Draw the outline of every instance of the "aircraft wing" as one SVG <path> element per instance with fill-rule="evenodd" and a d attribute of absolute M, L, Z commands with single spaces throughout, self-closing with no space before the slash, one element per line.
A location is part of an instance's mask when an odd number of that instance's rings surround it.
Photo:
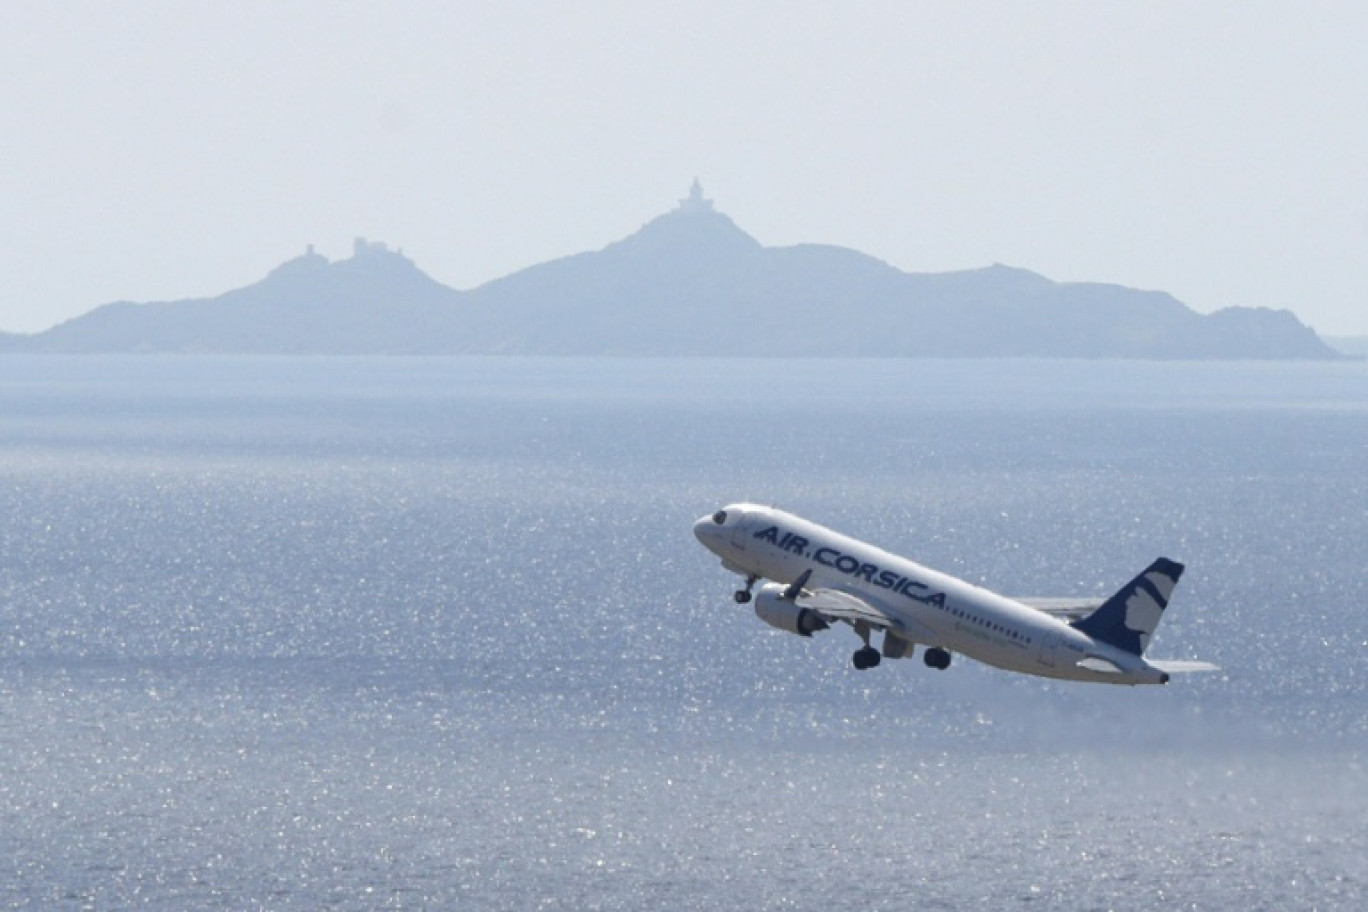
<path fill-rule="evenodd" d="M 805 589 L 794 598 L 794 602 L 800 607 L 814 610 L 828 619 L 865 623 L 873 627 L 883 629 L 901 629 L 903 625 L 899 620 L 876 605 L 858 596 L 839 590 L 827 588 L 816 588 L 811 590 Z"/>
<path fill-rule="evenodd" d="M 873 629 L 885 630 L 901 646 L 894 652 L 885 644 L 885 656 L 900 657 L 916 642 L 929 642 L 929 633 L 911 619 L 881 604 L 878 600 L 844 590 L 820 586 L 808 586 L 813 570 L 807 569 L 786 588 L 781 597 L 802 608 L 815 612 L 829 622 L 837 621 L 849 624 L 859 631 Z"/>
<path fill-rule="evenodd" d="M 1106 599 L 1096 598 L 1062 598 L 1016 597 L 1014 601 L 1063 620 L 1076 620 L 1087 616 L 1103 604 Z"/>

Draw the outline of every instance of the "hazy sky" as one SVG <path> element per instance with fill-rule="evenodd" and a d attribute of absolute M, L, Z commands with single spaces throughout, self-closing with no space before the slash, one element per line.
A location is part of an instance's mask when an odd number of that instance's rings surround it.
<path fill-rule="evenodd" d="M 333 259 L 347 256 L 357 235 L 399 246 L 432 276 L 465 289 L 545 260 L 607 245 L 672 207 L 696 175 L 721 210 L 767 246 L 819 241 L 856 248 L 908 271 L 942 271 L 1006 262 L 1061 280 L 1094 280 L 1169 291 L 1201 312 L 1235 304 L 1290 308 L 1323 334 L 1368 333 L 1368 5 L 1343 2 L 856 2 L 371 2 L 11 2 L 0 4 L 0 330 L 37 331 L 111 301 L 210 296 L 254 281 L 310 244 Z"/>

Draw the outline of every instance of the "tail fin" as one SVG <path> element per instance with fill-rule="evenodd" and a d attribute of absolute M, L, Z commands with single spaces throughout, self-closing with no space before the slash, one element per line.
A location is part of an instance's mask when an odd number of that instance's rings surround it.
<path fill-rule="evenodd" d="M 1184 569 L 1184 565 L 1165 558 L 1159 558 L 1088 616 L 1072 623 L 1072 626 L 1097 640 L 1137 655 L 1143 654 Z"/>

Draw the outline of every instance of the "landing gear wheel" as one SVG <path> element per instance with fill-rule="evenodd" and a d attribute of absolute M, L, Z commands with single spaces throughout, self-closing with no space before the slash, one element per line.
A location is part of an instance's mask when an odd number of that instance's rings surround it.
<path fill-rule="evenodd" d="M 939 670 L 944 670 L 948 668 L 951 662 L 951 655 L 947 650 L 937 647 L 926 649 L 923 655 L 924 662 L 928 667 Z"/>
<path fill-rule="evenodd" d="M 852 657 L 852 661 L 856 669 L 861 671 L 876 667 L 880 664 L 881 660 L 880 653 L 874 648 L 869 646 L 865 646 L 855 652 Z"/>
<path fill-rule="evenodd" d="M 759 577 L 751 575 L 746 577 L 745 585 L 743 589 L 737 590 L 734 594 L 735 601 L 739 604 L 746 604 L 750 602 L 752 598 L 752 589 L 758 581 Z"/>

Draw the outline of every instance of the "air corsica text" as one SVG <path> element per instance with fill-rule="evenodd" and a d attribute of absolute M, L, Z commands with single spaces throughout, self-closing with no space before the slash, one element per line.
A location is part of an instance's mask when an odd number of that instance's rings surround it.
<path fill-rule="evenodd" d="M 945 593 L 931 591 L 925 584 L 845 554 L 834 548 L 825 546 L 809 551 L 810 543 L 806 537 L 790 532 L 781 532 L 777 526 L 771 525 L 755 533 L 753 537 L 771 544 L 780 550 L 793 553 L 850 576 L 862 579 L 876 587 L 889 590 L 921 603 L 943 608 L 945 602 Z"/>

